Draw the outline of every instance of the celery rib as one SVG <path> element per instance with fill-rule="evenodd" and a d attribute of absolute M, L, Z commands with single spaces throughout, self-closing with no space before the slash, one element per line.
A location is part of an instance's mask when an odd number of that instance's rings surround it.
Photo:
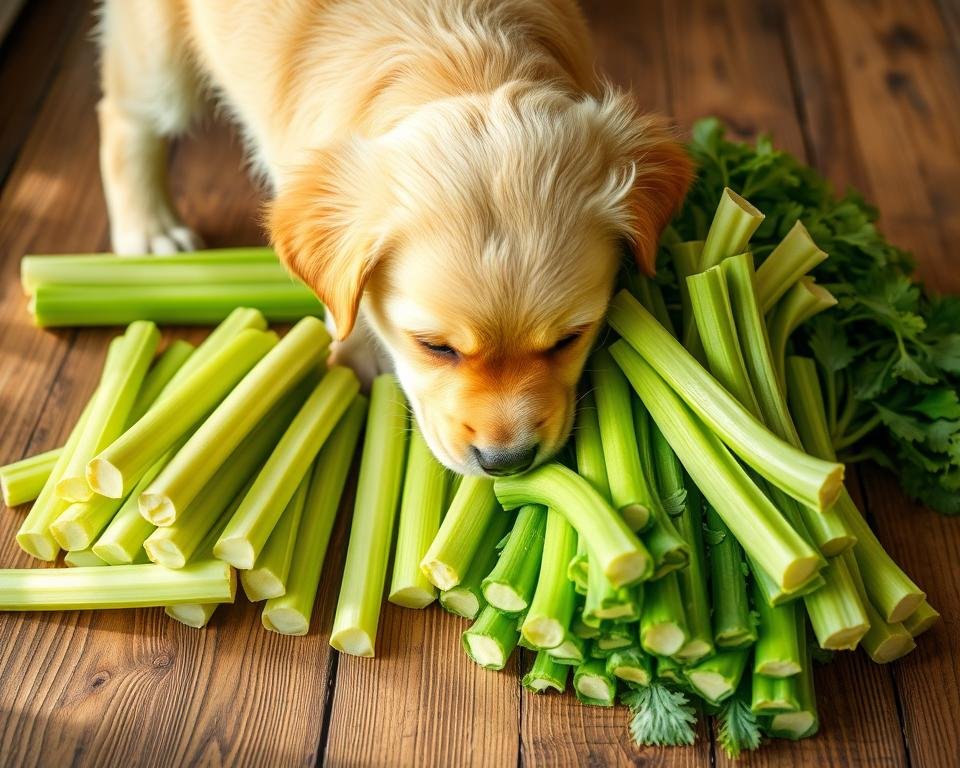
<path fill-rule="evenodd" d="M 511 532 L 496 564 L 481 584 L 485 601 L 501 612 L 518 614 L 527 609 L 535 588 L 542 554 L 546 521 L 546 509 L 537 505 L 527 505 L 519 510 Z"/>
<path fill-rule="evenodd" d="M 766 258 L 756 272 L 756 286 L 759 308 L 765 314 L 805 275 L 827 258 L 827 254 L 818 247 L 803 224 L 798 219 L 787 234 Z"/>
<path fill-rule="evenodd" d="M 18 506 L 36 499 L 53 470 L 63 450 L 62 448 L 56 448 L 0 467 L 0 489 L 4 503 L 8 507 Z"/>
<path fill-rule="evenodd" d="M 560 693 L 564 693 L 569 673 L 569 666 L 558 662 L 545 651 L 541 651 L 536 654 L 534 663 L 522 680 L 522 686 L 533 693 L 545 693 L 550 687 Z"/>
<path fill-rule="evenodd" d="M 471 558 L 468 569 L 456 586 L 441 592 L 439 600 L 442 607 L 449 612 L 473 621 L 486 604 L 482 592 L 482 581 L 491 572 L 499 557 L 498 545 L 510 530 L 512 520 L 507 514 L 493 514 L 479 538 L 479 545 Z"/>
<path fill-rule="evenodd" d="M 592 706 L 611 707 L 615 701 L 617 689 L 617 682 L 615 677 L 607 672 L 605 659 L 592 659 L 576 667 L 574 674 L 574 688 L 578 699 L 581 703 Z"/>
<path fill-rule="evenodd" d="M 516 647 L 519 637 L 515 618 L 506 615 L 488 605 L 480 613 L 472 625 L 462 635 L 462 643 L 465 651 L 472 660 L 483 668 L 493 670 L 502 670 Z"/>
<path fill-rule="evenodd" d="M 573 585 L 566 576 L 567 566 L 576 549 L 576 531 L 563 515 L 553 509 L 548 509 L 543 549 L 537 584 L 532 601 L 520 628 L 524 640 L 537 650 L 547 650 L 557 647 L 566 638 L 573 616 L 575 601 L 575 591 Z"/>

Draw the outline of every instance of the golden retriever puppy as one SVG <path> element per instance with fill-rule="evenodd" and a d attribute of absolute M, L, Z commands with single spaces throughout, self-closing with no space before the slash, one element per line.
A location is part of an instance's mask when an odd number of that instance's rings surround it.
<path fill-rule="evenodd" d="M 549 458 L 564 444 L 573 423 L 577 381 L 603 320 L 625 244 L 642 269 L 652 273 L 658 236 L 685 195 L 692 173 L 690 160 L 659 119 L 643 116 L 629 97 L 597 81 L 585 23 L 573 0 L 107 0 L 102 11 L 101 163 L 114 247 L 120 252 L 163 252 L 192 247 L 199 241 L 179 220 L 167 197 L 165 175 L 165 138 L 186 128 L 204 90 L 210 90 L 243 129 L 253 164 L 274 192 L 266 213 L 269 235 L 283 262 L 317 292 L 328 308 L 338 344 L 334 355 L 367 378 L 384 369 L 395 369 L 430 446 L 443 463 L 460 473 L 495 475 L 522 471 Z"/>

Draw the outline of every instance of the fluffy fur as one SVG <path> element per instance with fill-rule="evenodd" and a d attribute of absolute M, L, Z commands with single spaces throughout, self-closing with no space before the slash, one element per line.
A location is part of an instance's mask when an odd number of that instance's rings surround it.
<path fill-rule="evenodd" d="M 284 262 L 317 292 L 331 312 L 340 344 L 335 355 L 368 377 L 389 365 L 397 372 L 431 448 L 448 467 L 474 474 L 523 453 L 543 462 L 564 442 L 572 426 L 575 386 L 606 309 L 624 242 L 643 269 L 652 274 L 658 235 L 680 202 L 691 179 L 690 161 L 659 119 L 641 116 L 630 98 L 596 81 L 584 22 L 573 0 L 141 0 L 108 0 L 103 10 L 102 168 L 115 249 L 122 252 L 187 248 L 198 241 L 179 221 L 164 190 L 164 138 L 185 128 L 207 85 L 242 126 L 254 165 L 276 193 L 266 215 L 271 239 Z"/>

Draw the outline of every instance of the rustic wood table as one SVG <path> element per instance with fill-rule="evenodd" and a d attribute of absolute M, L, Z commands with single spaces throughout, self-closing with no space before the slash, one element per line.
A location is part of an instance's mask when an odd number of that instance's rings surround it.
<path fill-rule="evenodd" d="M 327 643 L 345 544 L 343 524 L 332 544 L 310 636 L 290 639 L 262 631 L 258 609 L 243 600 L 219 611 L 206 631 L 189 630 L 156 610 L 0 615 L 0 765 L 208 765 L 591 765 L 640 764 L 712 766 L 729 762 L 713 742 L 709 720 L 702 720 L 696 746 L 676 749 L 636 748 L 628 737 L 626 710 L 583 707 L 571 695 L 537 697 L 520 689 L 517 662 L 500 675 L 478 669 L 460 651 L 461 622 L 435 606 L 419 613 L 384 605 L 376 661 L 336 655 Z M 960 291 L 960 8 L 954 0 L 754 0 L 595 0 L 588 4 L 602 66 L 615 81 L 632 86 L 644 106 L 674 115 L 685 130 L 697 117 L 717 113 L 742 137 L 770 130 L 779 144 L 821 168 L 839 187 L 853 183 L 880 207 L 883 229 L 894 242 L 917 253 L 922 276 L 940 291 Z M 88 252 L 108 249 L 107 223 L 97 170 L 96 81 L 89 6 L 69 0 L 30 0 L 0 51 L 0 463 L 59 445 L 94 387 L 111 329 L 43 332 L 31 326 L 18 280 L 18 259 L 26 252 Z M 776 742 L 743 759 L 743 765 L 960 766 L 960 519 L 945 519 L 908 501 L 885 473 L 863 469 L 852 485 L 890 551 L 922 585 L 945 618 L 907 658 L 883 668 L 859 653 L 844 654 L 817 675 L 822 731 L 803 743 Z M 187 219 L 214 247 L 262 242 L 257 213 L 261 198 L 241 172 L 241 148 L 230 130 L 212 121 L 173 150 L 173 195 Z M 32 565 L 12 540 L 23 510 L 0 509 L 0 567 Z M 197 330 L 171 329 L 168 333 L 193 338 Z"/>

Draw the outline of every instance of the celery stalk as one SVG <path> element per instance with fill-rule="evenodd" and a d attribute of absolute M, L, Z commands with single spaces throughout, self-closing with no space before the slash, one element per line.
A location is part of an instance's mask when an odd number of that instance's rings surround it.
<path fill-rule="evenodd" d="M 487 525 L 480 536 L 478 548 L 471 558 L 468 568 L 456 587 L 441 592 L 439 599 L 441 606 L 449 612 L 467 619 L 475 619 L 485 604 L 482 592 L 482 581 L 491 571 L 499 558 L 498 546 L 510 530 L 513 520 L 509 515 L 497 513 L 491 516 Z"/>
<path fill-rule="evenodd" d="M 492 518 L 500 513 L 495 494 L 493 481 L 484 477 L 464 477 L 436 535 L 420 562 L 421 570 L 428 580 L 439 589 L 447 591 L 457 586 L 463 578 L 481 544 L 480 534 L 487 528 Z"/>
<path fill-rule="evenodd" d="M 674 656 L 682 649 L 689 639 L 687 624 L 679 583 L 676 573 L 671 573 L 659 579 L 644 584 L 644 597 L 640 620 L 640 643 L 643 650 L 649 653 L 662 656 Z"/>
<path fill-rule="evenodd" d="M 787 346 L 790 337 L 797 328 L 815 315 L 837 305 L 837 299 L 825 288 L 816 284 L 813 278 L 805 277 L 792 287 L 768 314 L 767 322 L 772 354 L 778 377 L 783 386 L 786 382 L 784 370 Z"/>
<path fill-rule="evenodd" d="M 535 648 L 541 650 L 548 650 L 559 645 L 567 636 L 573 614 L 575 602 L 575 589 L 566 576 L 567 566 L 576 549 L 576 533 L 573 527 L 562 514 L 551 508 L 548 509 L 543 551 L 537 585 L 529 608 L 521 626 L 521 633 L 525 641 Z"/>
<path fill-rule="evenodd" d="M 747 594 L 745 566 L 741 547 L 716 511 L 708 505 L 705 516 L 711 580 L 713 615 L 713 635 L 716 646 L 720 648 L 739 648 L 751 645 L 757 640 L 757 633 Z"/>
<path fill-rule="evenodd" d="M 684 673 L 689 684 L 701 697 L 711 704 L 718 704 L 733 694 L 739 685 L 749 657 L 749 651 L 745 649 L 723 651 L 687 668 Z"/>
<path fill-rule="evenodd" d="M 81 549 L 67 552 L 64 557 L 64 563 L 69 567 L 94 567 L 107 566 L 108 564 L 94 553 L 91 549 Z"/>
<path fill-rule="evenodd" d="M 912 633 L 901 623 L 888 623 L 870 603 L 853 553 L 848 551 L 842 554 L 842 559 L 853 580 L 858 595 L 868 618 L 869 628 L 862 638 L 860 644 L 875 663 L 887 663 L 903 656 L 915 649 L 916 645 Z"/>
<path fill-rule="evenodd" d="M 511 532 L 496 564 L 482 583 L 482 590 L 486 602 L 501 612 L 516 614 L 526 610 L 533 595 L 538 576 L 543 547 L 546 522 L 546 508 L 536 505 L 529 505 L 520 508 Z"/>
<path fill-rule="evenodd" d="M 925 599 L 911 614 L 904 619 L 902 623 L 907 630 L 914 638 L 928 630 L 940 620 L 940 615 Z"/>
<path fill-rule="evenodd" d="M 843 465 L 810 456 L 775 436 L 756 419 L 701 366 L 629 293 L 622 291 L 612 300 L 608 321 L 623 338 L 609 349 L 622 369 L 633 356 L 647 362 L 724 443 L 768 480 L 799 500 L 818 510 L 827 509 L 842 489 Z M 644 403 L 653 411 L 648 398 Z M 624 370 L 630 379 L 630 370 Z"/>
<path fill-rule="evenodd" d="M 488 605 L 480 613 L 476 620 L 462 635 L 462 644 L 468 656 L 476 663 L 485 669 L 500 670 L 504 668 L 517 644 L 519 637 L 515 619 L 502 613 Z"/>
<path fill-rule="evenodd" d="M 160 339 L 159 332 L 153 322 L 132 322 L 124 335 L 113 340 L 107 354 L 116 358 L 113 364 L 106 364 L 84 429 L 56 486 L 58 497 L 71 502 L 88 501 L 93 495 L 93 490 L 89 485 L 85 476 L 85 468 L 90 459 L 121 435 Z"/>
<path fill-rule="evenodd" d="M 638 594 L 637 588 L 623 587 L 614 587 L 600 568 L 590 568 L 588 572 L 588 580 L 583 609 L 583 615 L 586 621 L 595 626 L 602 620 L 636 620 L 639 616 Z"/>
<path fill-rule="evenodd" d="M 139 499 L 141 512 L 145 518 L 158 525 L 170 525 L 215 473 L 233 450 L 276 402 L 317 366 L 325 354 L 330 338 L 322 322 L 310 317 L 303 319 L 245 375 L 199 427 Z M 243 557 L 236 556 L 237 567 L 250 568 L 273 525 L 268 525 L 251 535 L 250 547 L 240 545 Z M 278 498 L 279 507 L 272 516 L 274 522 L 319 448 L 318 444 L 307 460 L 293 463 L 298 474 L 288 476 L 292 481 L 285 498 Z M 230 525 L 225 533 L 227 541 L 249 531 Z M 223 539 L 217 549 L 217 556 L 232 562 L 225 551 Z M 324 438 L 334 424 L 331 420 L 321 432 Z M 334 377 L 335 383 L 349 377 L 346 371 L 343 377 Z M 282 441 L 276 452 L 290 444 Z M 331 384 L 319 386 L 329 393 Z M 238 513 L 243 517 L 247 510 L 242 506 Z M 341 404 L 340 415 L 348 400 Z M 333 370 L 324 379 L 333 375 Z"/>
<path fill-rule="evenodd" d="M 574 687 L 578 699 L 581 703 L 593 706 L 610 707 L 614 705 L 617 689 L 617 679 L 607 672 L 605 660 L 599 659 L 592 659 L 577 667 L 574 673 Z"/>
<path fill-rule="evenodd" d="M 724 188 L 713 220 L 710 227 L 700 257 L 699 272 L 712 267 L 728 256 L 745 251 L 750 238 L 766 217 L 744 198 L 729 188 Z"/>
<path fill-rule="evenodd" d="M 681 338 L 686 339 L 691 338 L 696 330 L 692 327 L 694 322 L 693 307 L 687 281 L 689 277 L 701 271 L 700 264 L 704 241 L 689 241 L 673 244 L 669 249 L 676 274 L 680 292 L 682 316 L 682 329 Z"/>
<path fill-rule="evenodd" d="M 582 613 L 582 608 L 578 608 L 575 613 L 570 629 L 573 634 L 582 639 L 594 639 L 600 635 L 600 621 L 596 621 L 596 626 L 585 623 Z"/>
<path fill-rule="evenodd" d="M 760 674 L 754 672 L 751 682 L 751 711 L 758 715 L 769 715 L 790 712 L 798 712 L 801 706 L 798 695 L 799 691 L 799 680 L 795 677 L 771 677 Z"/>
<path fill-rule="evenodd" d="M 392 580 L 388 600 L 396 604 L 411 608 L 424 608 L 437 598 L 437 590 L 420 569 L 420 562 L 438 532 L 446 505 L 450 475 L 434 457 L 419 430 L 414 426 L 409 445 L 402 500 L 400 509 Z"/>
<path fill-rule="evenodd" d="M 308 632 L 323 565 L 335 519 L 354 453 L 366 417 L 367 398 L 357 394 L 334 432 L 326 442 L 316 460 L 310 481 L 310 487 L 297 535 L 297 543 L 286 584 L 284 596 L 268 600 L 263 609 L 262 622 L 266 629 L 288 635 L 304 635 Z"/>
<path fill-rule="evenodd" d="M 63 450 L 61 447 L 13 462 L 0 468 L 0 488 L 4 503 L 8 507 L 18 506 L 36 499 L 54 468 Z"/>
<path fill-rule="evenodd" d="M 200 366 L 173 392 L 166 394 L 133 426 L 90 461 L 87 467 L 87 481 L 96 493 L 113 498 L 123 498 L 155 462 L 213 408 L 276 342 L 276 335 L 255 330 L 246 330 L 237 334 Z"/>
<path fill-rule="evenodd" d="M 687 681 L 684 674 L 684 668 L 681 663 L 668 657 L 655 657 L 656 671 L 656 678 L 670 682 L 681 687 L 687 687 Z"/>
<path fill-rule="evenodd" d="M 605 462 L 604 445 L 601 434 L 595 395 L 591 391 L 584 394 L 577 410 L 577 421 L 574 429 L 577 472 L 592 485 L 603 498 L 610 500 L 610 488 L 607 475 L 607 466 Z"/>
<path fill-rule="evenodd" d="M 155 402 L 166 388 L 195 352 L 194 345 L 184 340 L 175 340 L 166 348 L 146 374 L 142 384 L 127 420 L 127 424 L 131 425 L 137 422 Z"/>
<path fill-rule="evenodd" d="M 49 526 L 50 533 L 62 549 L 69 551 L 88 549 L 113 518 L 121 505 L 120 500 L 97 495 L 89 501 L 71 503 Z"/>
<path fill-rule="evenodd" d="M 649 684 L 652 679 L 652 661 L 650 656 L 635 648 L 616 650 L 607 658 L 605 667 L 608 674 L 631 683 L 644 686 Z"/>
<path fill-rule="evenodd" d="M 766 258 L 756 272 L 756 286 L 759 305 L 762 312 L 766 313 L 805 275 L 827 258 L 827 254 L 817 246 L 802 223 L 798 220 L 784 238 Z"/>
<path fill-rule="evenodd" d="M 354 511 L 339 597 L 330 642 L 338 651 L 361 656 L 373 656 L 380 611 L 380 605 L 391 547 L 394 522 L 400 499 L 406 453 L 407 405 L 396 379 L 391 374 L 377 376 L 372 387 L 367 430 L 361 460 Z"/>
<path fill-rule="evenodd" d="M 754 651 L 753 670 L 755 674 L 772 678 L 787 677 L 798 674 L 802 670 L 803 657 L 798 638 L 805 630 L 804 616 L 799 612 L 797 603 L 771 607 L 755 585 L 754 605 L 757 615 L 757 639 Z"/>
<path fill-rule="evenodd" d="M 565 691 L 569 670 L 568 666 L 555 660 L 545 651 L 541 651 L 536 654 L 534 663 L 522 680 L 522 686 L 533 693 L 543 693 L 552 688 L 560 693 Z"/>
<path fill-rule="evenodd" d="M 869 619 L 865 608 L 860 599 L 855 582 L 842 557 L 829 559 L 828 566 L 821 572 L 827 582 L 823 587 L 803 597 L 810 621 L 821 648 L 828 650 L 854 650 L 870 627 Z"/>
<path fill-rule="evenodd" d="M 569 666 L 577 666 L 585 661 L 587 648 L 585 640 L 576 635 L 569 630 L 559 645 L 546 651 L 550 657 L 559 663 Z"/>
<path fill-rule="evenodd" d="M 797 710 L 774 714 L 767 728 L 768 732 L 771 736 L 794 739 L 806 738 L 816 733 L 819 724 L 813 678 L 813 663 L 809 643 L 804 632 L 802 639 L 804 646 L 804 658 L 803 669 L 800 674 L 790 678 L 786 678 L 782 680 L 794 687 Z"/>
<path fill-rule="evenodd" d="M 233 569 L 226 563 L 210 560 L 175 571 L 151 564 L 104 567 L 83 567 L 64 569 L 0 569 L 0 610 L 36 611 L 105 609 L 158 606 L 200 602 L 230 602 L 234 600 L 236 581 Z"/>
<path fill-rule="evenodd" d="M 600 636 L 594 640 L 593 648 L 610 652 L 636 646 L 637 641 L 636 627 L 629 624 L 614 622 L 607 622 L 602 627 Z"/>
<path fill-rule="evenodd" d="M 359 390 L 359 381 L 350 369 L 334 366 L 324 376 L 302 406 L 270 454 L 246 496 L 215 547 L 215 555 L 241 569 L 252 568 L 285 507 L 314 459 Z M 223 423 L 229 431 L 231 417 L 225 416 Z M 203 454 L 202 441 L 198 441 L 198 456 Z M 144 506 L 141 496 L 141 513 Z"/>

